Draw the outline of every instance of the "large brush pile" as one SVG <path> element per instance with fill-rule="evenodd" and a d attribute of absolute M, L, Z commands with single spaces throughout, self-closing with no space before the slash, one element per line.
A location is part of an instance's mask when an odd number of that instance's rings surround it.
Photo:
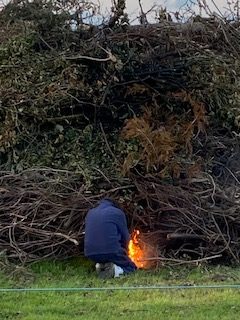
<path fill-rule="evenodd" d="M 10 256 L 26 261 L 52 256 L 63 257 L 82 253 L 84 225 L 84 217 L 88 209 L 104 196 L 111 196 L 122 200 L 122 204 L 128 215 L 130 227 L 141 229 L 145 240 L 154 245 L 160 257 L 189 260 L 214 256 L 221 257 L 222 261 L 239 262 L 240 220 L 239 196 L 240 164 L 239 134 L 240 108 L 240 31 L 238 23 L 232 23 L 216 18 L 203 19 L 198 17 L 186 23 L 162 21 L 155 25 L 129 26 L 119 18 L 121 11 L 116 10 L 108 25 L 101 27 L 79 24 L 74 32 L 70 27 L 71 16 L 54 3 L 37 1 L 30 2 L 20 1 L 6 6 L 0 14 L 1 31 L 0 36 L 0 118 L 1 122 L 0 133 L 0 249 L 6 249 Z"/>

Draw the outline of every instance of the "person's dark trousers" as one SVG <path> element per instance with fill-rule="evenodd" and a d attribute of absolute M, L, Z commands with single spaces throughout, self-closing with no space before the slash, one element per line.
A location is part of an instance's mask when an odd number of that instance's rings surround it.
<path fill-rule="evenodd" d="M 123 253 L 116 254 L 112 253 L 108 254 L 101 254 L 88 256 L 88 258 L 96 263 L 106 263 L 111 262 L 120 267 L 123 269 L 124 273 L 129 273 L 134 272 L 137 268 L 136 266 L 131 260 L 128 256 Z"/>

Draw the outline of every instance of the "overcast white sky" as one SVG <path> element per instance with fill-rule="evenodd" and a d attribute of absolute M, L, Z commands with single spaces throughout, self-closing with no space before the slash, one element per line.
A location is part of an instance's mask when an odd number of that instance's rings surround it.
<path fill-rule="evenodd" d="M 191 0 L 141 0 L 144 12 L 146 12 L 151 9 L 155 4 L 157 8 L 161 6 L 165 7 L 169 10 L 174 12 L 178 10 L 182 6 Z M 220 11 L 224 14 L 226 12 L 227 4 L 227 0 L 192 0 L 192 2 L 196 2 L 207 3 L 212 13 L 214 11 L 219 13 L 215 6 L 217 6 Z M 138 16 L 140 12 L 139 7 L 139 0 L 127 0 L 127 12 L 131 18 Z M 84 0 L 87 2 L 91 2 L 96 4 L 100 4 L 101 9 L 101 13 L 105 16 L 109 16 L 109 14 L 111 7 L 112 0 Z M 195 12 L 199 14 L 199 6 L 195 7 Z M 0 0 L 0 4 L 2 3 L 6 3 L 10 0 Z M 78 0 L 81 1 L 83 0 Z"/>
<path fill-rule="evenodd" d="M 183 5 L 188 1 L 186 0 L 141 0 L 142 5 L 145 12 L 147 12 L 153 5 L 166 7 L 171 11 L 176 11 Z M 226 11 L 227 4 L 227 0 L 200 0 L 203 4 L 203 2 L 206 2 L 211 10 L 217 12 L 216 8 L 214 4 L 215 3 L 216 5 L 221 11 L 223 14 L 225 10 Z M 127 0 L 127 11 L 131 16 L 133 15 L 135 16 L 139 14 L 139 9 L 138 0 Z M 102 11 L 106 11 L 106 8 L 111 8 L 111 0 L 99 0 L 100 6 L 101 4 Z M 97 3 L 97 0 L 95 0 L 93 2 Z M 197 0 L 194 1 L 197 2 Z"/>
<path fill-rule="evenodd" d="M 142 5 L 145 11 L 149 10 L 153 5 L 154 5 L 166 7 L 171 10 L 176 10 L 189 0 L 141 0 Z M 214 7 L 214 3 L 220 8 L 227 7 L 227 0 L 191 0 L 194 2 L 199 2 L 197 1 L 205 2 L 212 8 Z M 125 0 L 127 1 L 127 5 L 128 13 L 137 13 L 139 10 L 139 0 Z M 111 1 L 113 0 L 86 0 L 86 2 L 88 2 L 99 3 L 104 10 L 111 7 Z M 7 0 L 0 0 L 0 3 L 6 3 L 9 1 Z"/>

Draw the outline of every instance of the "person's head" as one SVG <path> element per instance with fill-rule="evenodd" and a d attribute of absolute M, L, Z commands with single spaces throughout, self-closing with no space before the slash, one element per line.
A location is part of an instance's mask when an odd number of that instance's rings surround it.
<path fill-rule="evenodd" d="M 102 201 L 106 201 L 110 202 L 113 206 L 119 208 L 119 205 L 116 200 L 115 200 L 111 198 L 105 197 L 107 198 L 102 199 L 100 202 L 101 204 Z"/>

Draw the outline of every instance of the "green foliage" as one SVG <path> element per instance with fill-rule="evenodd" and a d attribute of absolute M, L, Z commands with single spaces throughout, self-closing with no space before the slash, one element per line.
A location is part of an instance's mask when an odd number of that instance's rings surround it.
<path fill-rule="evenodd" d="M 30 2 L 23 0 L 18 0 L 16 1 L 12 1 L 7 4 L 3 10 L 2 16 L 11 22 L 21 21 L 25 21 L 32 24 L 33 28 L 43 34 L 47 32 L 51 32 L 52 30 L 56 29 L 60 31 L 62 27 L 66 25 L 66 20 L 70 18 L 70 14 L 66 11 L 61 10 L 61 5 L 57 1 L 47 0 L 38 0 Z"/>
<path fill-rule="evenodd" d="M 239 80 L 240 68 L 240 61 L 230 56 L 220 55 L 216 55 L 212 56 L 212 52 L 208 57 L 198 57 L 198 62 L 192 66 L 191 71 L 194 75 L 190 81 L 196 81 L 197 78 L 199 88 L 194 90 L 194 95 L 199 99 L 205 103 L 208 108 L 210 119 L 215 119 L 211 121 L 220 123 L 223 127 L 239 128 L 240 110 L 240 84 Z"/>
<path fill-rule="evenodd" d="M 121 19 L 117 19 L 113 33 L 82 24 L 74 32 L 69 25 L 69 12 L 66 8 L 73 6 L 72 2 L 61 3 L 49 0 L 36 0 L 32 1 L 18 0 L 9 3 L 0 13 L 0 25 L 2 29 L 0 45 L 0 168 L 18 171 L 34 166 L 49 166 L 83 172 L 89 185 L 101 174 L 119 177 L 125 157 L 131 153 L 130 167 L 137 165 L 143 145 L 147 169 L 152 166 L 162 170 L 161 164 L 167 162 L 176 152 L 172 142 L 179 134 L 176 128 L 165 134 L 165 145 L 163 134 L 159 134 L 159 127 L 163 128 L 169 117 L 176 117 L 190 121 L 196 121 L 188 115 L 195 115 L 188 102 L 175 96 L 183 86 L 187 94 L 204 106 L 211 125 L 218 127 L 224 126 L 234 130 L 239 127 L 240 108 L 239 87 L 239 59 L 234 55 L 228 54 L 228 42 L 221 42 L 221 48 L 214 40 L 211 49 L 205 49 L 207 39 L 193 35 L 187 40 L 184 34 L 176 34 L 177 30 L 163 27 L 161 32 L 153 27 L 150 38 L 148 30 L 122 26 Z M 156 145 L 152 148 L 139 137 L 124 142 L 120 134 L 124 120 L 143 115 L 146 106 L 151 106 L 154 110 L 155 124 L 151 131 L 152 140 L 159 140 L 158 149 Z M 194 132 L 187 130 L 188 152 L 192 148 L 191 141 Z M 99 121 L 103 124 L 106 135 L 101 132 L 98 126 Z M 118 10 L 123 11 L 125 6 L 124 1 L 120 1 Z M 215 36 L 221 38 L 221 31 L 217 27 Z M 57 126 L 63 127 L 63 133 L 56 130 Z M 181 141 L 183 150 L 186 141 Z M 175 125 L 184 127 L 185 123 Z"/>

